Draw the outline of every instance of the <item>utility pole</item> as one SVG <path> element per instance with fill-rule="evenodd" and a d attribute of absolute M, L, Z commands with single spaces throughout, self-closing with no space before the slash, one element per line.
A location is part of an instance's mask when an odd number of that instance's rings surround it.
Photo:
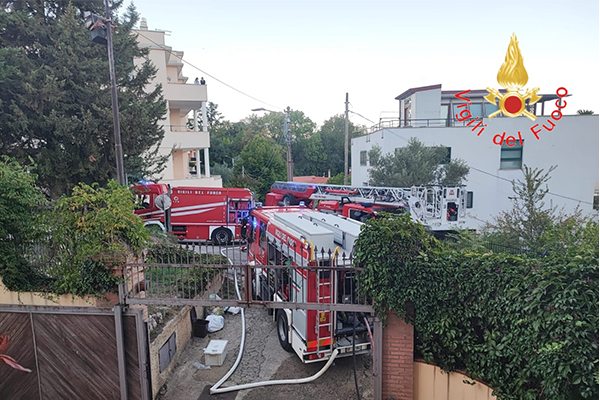
<path fill-rule="evenodd" d="M 293 164 L 291 148 L 290 116 L 290 109 L 289 105 L 286 109 L 286 117 L 284 123 L 284 134 L 286 138 L 287 148 L 287 181 L 292 183 L 293 179 Z"/>
<path fill-rule="evenodd" d="M 118 103 L 114 62 L 112 35 L 112 22 L 108 0 L 104 0 L 106 17 L 104 18 L 99 15 L 93 14 L 90 12 L 84 12 L 85 26 L 90 30 L 92 42 L 107 46 L 108 52 L 109 69 L 111 86 L 111 94 L 113 117 L 114 136 L 115 144 L 115 151 L 117 171 L 117 179 L 120 185 L 126 185 L 127 181 L 125 176 L 123 162 L 123 154 L 121 140 Z"/>
<path fill-rule="evenodd" d="M 348 185 L 348 160 L 349 156 L 348 151 L 348 145 L 349 137 L 348 128 L 349 120 L 348 122 L 349 117 L 349 113 L 348 106 L 349 102 L 348 97 L 349 99 L 348 93 L 346 93 L 345 110 L 345 130 L 344 153 L 344 185 Z"/>
<path fill-rule="evenodd" d="M 120 128 L 118 100 L 117 95 L 116 80 L 114 64 L 113 46 L 112 37 L 112 22 L 108 0 L 104 0 L 106 12 L 106 17 L 107 23 L 106 27 L 107 35 L 107 41 L 111 87 L 114 132 L 116 161 L 117 167 L 117 177 L 120 185 L 126 185 L 123 162 L 123 153 L 122 149 Z"/>
<path fill-rule="evenodd" d="M 291 110 L 289 106 L 285 109 L 285 117 L 283 129 L 283 133 L 285 137 L 287 146 L 287 153 L 286 157 L 287 161 L 287 181 L 292 183 L 293 179 L 293 161 L 292 157 L 291 144 L 292 140 L 290 126 L 291 121 L 290 116 Z M 250 110 L 254 112 L 259 111 L 263 111 L 271 113 L 277 113 L 281 114 L 281 112 L 269 110 L 264 108 L 257 108 Z"/>

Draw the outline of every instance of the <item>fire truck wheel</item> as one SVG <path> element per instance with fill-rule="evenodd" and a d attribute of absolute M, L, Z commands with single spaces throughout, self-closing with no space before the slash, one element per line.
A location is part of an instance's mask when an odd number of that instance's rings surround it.
<path fill-rule="evenodd" d="M 285 195 L 284 196 L 282 200 L 284 206 L 285 206 L 297 205 L 297 199 L 291 194 L 289 193 Z"/>
<path fill-rule="evenodd" d="M 288 340 L 288 334 L 289 334 L 287 317 L 284 311 L 277 311 L 277 328 L 278 338 L 281 346 L 285 351 L 290 352 L 293 350 Z"/>
<path fill-rule="evenodd" d="M 230 243 L 231 241 L 231 235 L 230 231 L 224 228 L 218 228 L 213 232 L 212 237 L 212 241 L 214 245 L 226 245 Z"/>

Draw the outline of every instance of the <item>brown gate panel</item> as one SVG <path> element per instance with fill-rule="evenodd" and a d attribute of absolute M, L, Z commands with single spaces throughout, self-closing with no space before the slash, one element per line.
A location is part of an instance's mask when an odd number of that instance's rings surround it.
<path fill-rule="evenodd" d="M 117 345 L 115 333 L 115 316 L 111 309 L 66 307 L 0 305 L 0 335 L 9 335 L 9 347 L 4 353 L 16 359 L 19 364 L 32 370 L 31 373 L 15 370 L 0 362 L 0 399 L 21 400 L 60 399 L 79 400 L 109 400 L 121 398 L 119 376 Z M 150 386 L 143 369 L 148 363 L 147 356 L 146 329 L 141 310 L 131 310 L 123 315 L 128 395 L 129 400 L 150 399 Z"/>
<path fill-rule="evenodd" d="M 8 313 L 0 312 L 0 335 L 7 335 L 9 338 L 9 346 L 3 353 L 14 358 L 18 363 L 24 367 L 33 370 L 29 373 L 16 370 L 10 367 L 4 363 L 0 361 L 0 399 L 21 400 L 39 400 L 40 396 L 38 382 L 38 377 L 35 359 L 35 349 L 30 318 L 29 314 Z"/>
<path fill-rule="evenodd" d="M 125 335 L 126 368 L 128 387 L 128 395 L 130 400 L 137 399 L 142 399 L 142 386 L 140 381 L 141 377 L 139 354 L 138 341 L 136 330 L 138 329 L 136 322 L 136 318 L 133 316 L 123 316 L 123 323 Z M 144 325 L 143 330 L 147 329 Z"/>
<path fill-rule="evenodd" d="M 38 352 L 38 360 L 41 379 L 41 390 L 45 398 L 54 399 L 63 398 L 89 400 L 119 399 L 120 395 L 114 320 L 113 316 L 91 315 L 33 314 L 36 341 Z"/>

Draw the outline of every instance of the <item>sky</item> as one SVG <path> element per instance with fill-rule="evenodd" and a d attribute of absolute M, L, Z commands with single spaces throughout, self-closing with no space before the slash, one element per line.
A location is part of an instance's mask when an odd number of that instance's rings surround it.
<path fill-rule="evenodd" d="M 134 0 L 139 15 L 146 18 L 150 29 L 167 30 L 166 45 L 184 53 L 183 75 L 192 83 L 195 77 L 205 77 L 209 101 L 217 104 L 225 119 L 236 122 L 252 114 L 251 109 L 262 108 L 280 112 L 286 107 L 301 111 L 318 125 L 336 114 L 344 114 L 346 92 L 349 96 L 350 121 L 371 127 L 382 118 L 397 118 L 399 104 L 394 98 L 409 88 L 439 84 L 446 90 L 501 88 L 496 79 L 498 70 L 503 62 L 512 32 L 516 33 L 529 77 L 526 88 L 539 87 L 541 93 L 555 93 L 559 87 L 565 87 L 571 96 L 563 113 L 574 115 L 579 108 L 600 112 L 599 90 L 599 0 L 441 1 L 266 0 Z"/>

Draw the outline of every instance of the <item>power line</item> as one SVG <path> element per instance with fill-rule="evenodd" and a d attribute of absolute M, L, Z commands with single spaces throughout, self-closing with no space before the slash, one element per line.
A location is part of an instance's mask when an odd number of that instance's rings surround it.
<path fill-rule="evenodd" d="M 145 35 L 138 30 L 136 30 L 137 33 L 152 43 L 160 47 L 160 48 L 181 60 L 184 63 L 201 72 L 205 75 L 222 84 L 227 87 L 249 98 L 271 107 L 279 109 L 283 109 L 284 108 L 267 103 L 236 88 L 219 79 L 212 75 L 189 62 L 183 59 L 183 58 L 167 48 L 163 45 L 156 42 Z"/>
<path fill-rule="evenodd" d="M 586 201 L 559 194 L 549 191 L 548 194 L 558 197 L 578 202 L 586 204 L 594 205 L 591 201 Z M 513 183 L 514 181 L 482 170 L 474 167 L 469 166 L 469 168 L 481 173 L 488 175 L 507 182 Z M 409 140 L 386 128 L 382 128 L 382 130 L 389 132 L 399 138 L 402 139 L 408 143 Z M 377 124 L 369 119 L 354 111 L 349 111 L 359 116 L 372 123 L 373 124 Z"/>
<path fill-rule="evenodd" d="M 593 203 L 591 202 L 578 199 L 551 192 L 547 192 L 548 194 L 559 197 L 574 201 L 592 205 Z M 514 183 L 514 180 L 507 179 L 479 169 L 474 167 L 468 167 L 470 168 L 481 173 L 488 175 L 507 182 Z"/>

